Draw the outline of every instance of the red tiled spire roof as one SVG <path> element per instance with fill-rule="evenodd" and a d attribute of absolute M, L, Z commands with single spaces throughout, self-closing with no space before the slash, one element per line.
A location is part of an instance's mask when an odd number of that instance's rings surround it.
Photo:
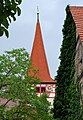
<path fill-rule="evenodd" d="M 70 10 L 73 17 L 74 21 L 76 25 L 76 29 L 82 42 L 83 42 L 83 7 L 75 6 L 70 6 Z"/>
<path fill-rule="evenodd" d="M 39 73 L 35 74 L 40 78 L 41 82 L 55 82 L 50 76 L 49 70 L 46 57 L 43 43 L 41 31 L 39 20 L 39 13 L 37 13 L 37 20 L 36 29 L 34 41 L 32 50 L 31 54 L 31 58 L 33 65 L 34 68 L 39 70 Z"/>

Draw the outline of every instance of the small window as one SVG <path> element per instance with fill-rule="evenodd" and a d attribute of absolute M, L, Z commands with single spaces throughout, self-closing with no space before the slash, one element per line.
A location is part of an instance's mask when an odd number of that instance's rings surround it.
<path fill-rule="evenodd" d="M 40 92 L 40 87 L 36 87 L 36 91 L 39 92 Z"/>
<path fill-rule="evenodd" d="M 44 93 L 45 93 L 45 87 L 41 87 L 41 92 Z"/>
<path fill-rule="evenodd" d="M 81 57 L 80 62 L 82 65 L 82 59 Z"/>

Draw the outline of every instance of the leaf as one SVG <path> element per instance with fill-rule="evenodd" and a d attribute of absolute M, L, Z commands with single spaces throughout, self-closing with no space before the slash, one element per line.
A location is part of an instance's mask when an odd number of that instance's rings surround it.
<path fill-rule="evenodd" d="M 7 29 L 4 29 L 6 37 L 8 38 L 9 37 L 9 33 Z"/>
<path fill-rule="evenodd" d="M 10 6 L 10 1 L 9 0 L 5 0 L 5 4 L 6 6 Z"/>
<path fill-rule="evenodd" d="M 16 3 L 13 2 L 11 6 L 10 7 L 12 13 L 16 14 L 16 5 L 17 7 Z"/>
<path fill-rule="evenodd" d="M 7 19 L 5 18 L 3 18 L 3 20 L 2 25 L 4 25 L 7 29 L 9 25 L 9 24 Z"/>
<path fill-rule="evenodd" d="M 21 13 L 21 10 L 18 6 L 17 9 L 16 8 L 18 15 L 19 17 Z"/>
<path fill-rule="evenodd" d="M 3 31 L 2 26 L 0 29 L 0 36 L 2 36 L 4 32 Z"/>
<path fill-rule="evenodd" d="M 11 19 L 12 18 L 8 17 L 9 22 L 11 23 Z"/>
<path fill-rule="evenodd" d="M 22 0 L 17 0 L 15 1 L 19 3 L 17 4 L 21 4 L 22 2 Z"/>
<path fill-rule="evenodd" d="M 16 18 L 12 12 L 11 15 L 12 19 L 13 17 L 13 21 L 16 21 Z"/>

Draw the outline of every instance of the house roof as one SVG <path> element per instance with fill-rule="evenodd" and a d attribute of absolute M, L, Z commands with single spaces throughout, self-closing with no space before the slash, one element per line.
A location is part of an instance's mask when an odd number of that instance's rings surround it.
<path fill-rule="evenodd" d="M 76 25 L 76 31 L 77 31 L 82 42 L 83 42 L 83 7 L 77 6 L 70 6 L 70 10 L 73 18 Z"/>
<path fill-rule="evenodd" d="M 46 57 L 44 46 L 42 36 L 40 25 L 39 18 L 39 14 L 37 14 L 38 16 L 37 17 L 37 21 L 35 34 L 34 41 L 31 54 L 31 59 L 33 64 L 32 64 L 35 69 L 40 70 L 38 71 L 40 72 L 35 75 L 40 78 L 41 82 L 55 82 L 50 76 L 49 70 Z"/>

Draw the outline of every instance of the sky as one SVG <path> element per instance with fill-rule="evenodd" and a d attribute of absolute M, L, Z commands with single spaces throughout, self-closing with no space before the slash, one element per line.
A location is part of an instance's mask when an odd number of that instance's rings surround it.
<path fill-rule="evenodd" d="M 37 10 L 37 6 L 39 6 L 40 20 L 40 22 L 42 34 L 44 45 L 45 50 L 47 59 L 50 72 L 52 78 L 54 79 L 54 76 L 56 76 L 60 61 L 59 60 L 60 50 L 63 38 L 62 34 L 62 30 L 66 14 L 65 9 L 67 5 L 76 6 L 83 6 L 83 0 L 23 0 L 23 1 L 20 7 L 22 12 L 20 17 L 17 17 L 17 18 L 16 22 L 11 21 L 13 22 L 10 24 L 9 31 L 10 35 L 9 38 L 7 38 L 4 36 L 0 38 L 0 54 L 1 56 L 4 52 L 5 51 L 9 51 L 13 49 L 24 48 L 25 48 L 30 55 L 31 52 L 34 39 L 35 32 L 37 19 L 36 17 Z"/>

